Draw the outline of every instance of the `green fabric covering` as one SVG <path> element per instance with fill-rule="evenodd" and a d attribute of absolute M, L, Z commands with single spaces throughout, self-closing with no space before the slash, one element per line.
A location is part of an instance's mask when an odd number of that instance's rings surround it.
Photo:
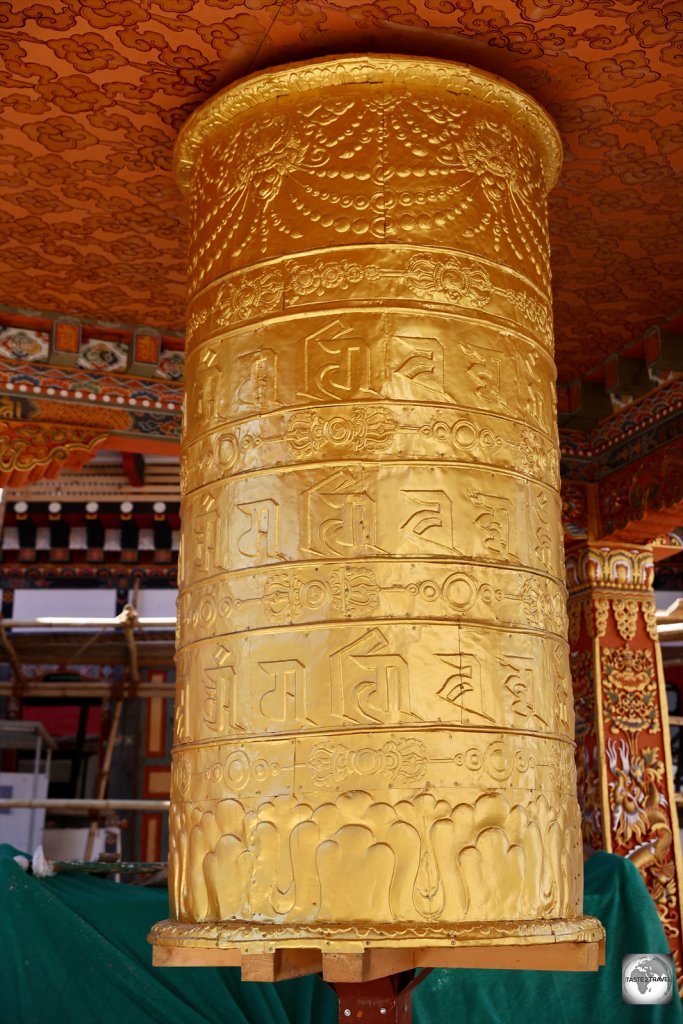
<path fill-rule="evenodd" d="M 238 969 L 153 969 L 146 935 L 152 923 L 167 916 L 166 894 L 160 890 L 113 883 L 94 877 L 65 875 L 39 881 L 28 875 L 13 861 L 14 849 L 0 846 L 0 1023 L 5 1024 L 199 1024 L 336 1024 L 336 997 L 316 976 L 272 985 L 241 982 Z M 621 1003 L 621 958 L 624 953 L 667 952 L 666 941 L 654 906 L 635 868 L 622 858 L 598 852 L 586 865 L 585 912 L 599 918 L 607 929 L 607 966 L 595 973 L 436 970 L 415 990 L 415 1024 L 536 1024 L 593 1024 L 671 1024 L 683 1021 L 679 999 L 668 1007 L 628 1006 Z"/>

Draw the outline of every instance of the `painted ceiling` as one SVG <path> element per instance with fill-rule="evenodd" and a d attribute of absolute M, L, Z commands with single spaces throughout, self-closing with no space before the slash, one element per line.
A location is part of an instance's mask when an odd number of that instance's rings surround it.
<path fill-rule="evenodd" d="M 532 94 L 555 118 L 565 144 L 565 167 L 550 201 L 558 367 L 561 381 L 587 375 L 609 355 L 638 340 L 647 329 L 670 320 L 681 306 L 683 220 L 680 173 L 683 162 L 683 5 L 680 0 L 538 0 L 490 3 L 479 0 L 246 0 L 53 0 L 49 2 L 0 2 L 0 129 L 3 141 L 0 174 L 0 305 L 183 330 L 187 216 L 171 175 L 172 148 L 179 128 L 195 107 L 225 84 L 255 69 L 323 53 L 375 51 L 429 54 L 470 63 L 508 78 Z"/>

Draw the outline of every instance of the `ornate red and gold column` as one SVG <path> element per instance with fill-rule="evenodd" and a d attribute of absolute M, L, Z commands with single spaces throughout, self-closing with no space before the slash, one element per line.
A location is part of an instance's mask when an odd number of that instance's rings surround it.
<path fill-rule="evenodd" d="M 676 961 L 680 985 L 683 980 L 683 947 L 681 937 L 681 862 L 677 811 L 673 790 L 666 693 L 656 629 L 653 556 L 650 547 L 598 544 L 572 549 L 568 554 L 570 660 L 575 698 L 579 798 L 583 813 L 584 842 L 589 848 L 617 853 L 632 860 L 641 873 L 655 901 Z"/>
<path fill-rule="evenodd" d="M 561 146 L 546 113 L 515 87 L 472 69 L 433 60 L 364 56 L 332 59 L 259 73 L 225 90 L 191 118 L 178 141 L 177 171 L 191 204 L 191 296 L 187 359 L 187 409 L 182 459 L 183 535 L 180 577 L 177 708 L 171 822 L 172 919 L 154 928 L 156 963 L 173 963 L 173 947 L 201 962 L 240 963 L 250 979 L 278 976 L 274 957 L 286 954 L 289 974 L 320 970 L 332 981 L 342 956 L 378 975 L 419 964 L 464 964 L 470 947 L 499 947 L 497 961 L 527 966 L 597 967 L 602 928 L 581 915 L 582 863 L 566 629 L 545 198 L 558 172 Z"/>

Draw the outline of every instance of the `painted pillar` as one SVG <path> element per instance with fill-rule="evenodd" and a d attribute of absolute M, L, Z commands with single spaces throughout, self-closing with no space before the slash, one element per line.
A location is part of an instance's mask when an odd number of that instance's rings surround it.
<path fill-rule="evenodd" d="M 182 459 L 183 535 L 180 577 L 177 710 L 171 824 L 172 920 L 156 927 L 155 942 L 172 945 L 317 944 L 327 951 L 362 946 L 597 940 L 600 925 L 581 917 L 582 861 L 575 769 L 561 536 L 546 206 L 560 163 L 559 137 L 545 112 L 516 88 L 470 68 L 417 58 L 363 57 L 337 58 L 259 73 L 220 93 L 189 120 L 177 145 L 177 174 L 191 201 L 191 260 L 186 419 Z"/>
<path fill-rule="evenodd" d="M 652 548 L 600 543 L 571 550 L 568 554 L 570 660 L 575 701 L 579 800 L 583 811 L 584 842 L 588 848 L 605 850 L 630 858 L 642 874 L 656 904 L 676 961 L 680 985 L 683 980 L 681 929 L 681 863 L 677 812 L 673 788 L 666 692 L 656 628 Z"/>

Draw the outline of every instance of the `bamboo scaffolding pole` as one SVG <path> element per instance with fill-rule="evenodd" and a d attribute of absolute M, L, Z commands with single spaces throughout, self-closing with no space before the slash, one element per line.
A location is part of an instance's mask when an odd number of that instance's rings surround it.
<path fill-rule="evenodd" d="M 129 662 L 128 671 L 130 683 L 136 690 L 140 682 L 138 654 L 134 631 L 138 620 L 137 605 L 139 594 L 139 581 L 136 581 L 131 604 L 127 604 L 117 618 L 124 631 L 128 650 Z M 116 701 L 104 758 L 98 780 L 97 793 L 98 799 L 104 799 L 106 795 L 115 745 L 123 709 L 124 697 L 119 692 Z M 84 861 L 91 861 L 99 824 L 99 816 L 91 821 L 85 848 Z"/>
<path fill-rule="evenodd" d="M 49 629 L 116 629 L 125 628 L 129 622 L 129 613 L 125 610 L 120 615 L 110 618 L 47 617 L 43 617 L 35 619 L 2 619 L 2 625 L 4 629 L 30 629 L 34 630 Z M 141 617 L 136 620 L 136 627 L 164 630 L 164 629 L 175 630 L 176 622 L 176 617 Z"/>
<path fill-rule="evenodd" d="M 140 683 L 138 650 L 135 638 L 135 630 L 139 622 L 136 609 L 134 605 L 127 605 L 121 614 L 122 623 L 125 634 L 129 657 L 129 662 L 130 680 L 133 686 L 137 687 Z"/>
<path fill-rule="evenodd" d="M 122 713 L 124 700 L 120 696 L 116 701 L 104 758 L 98 782 L 98 799 L 104 800 L 108 783 L 115 744 Z M 95 841 L 100 822 L 96 819 L 91 822 L 86 843 L 84 861 L 91 861 Z"/>
<path fill-rule="evenodd" d="M 102 636 L 103 630 L 99 630 L 90 636 L 85 641 L 69 659 L 64 666 L 66 670 L 73 664 L 79 664 L 78 660 L 92 644 L 96 643 L 101 636 Z"/>
<path fill-rule="evenodd" d="M 26 677 L 15 650 L 7 634 L 4 620 L 0 619 L 0 645 L 4 651 L 10 664 L 13 676 L 13 682 L 10 697 L 9 717 L 20 718 L 21 700 L 26 683 Z"/>

